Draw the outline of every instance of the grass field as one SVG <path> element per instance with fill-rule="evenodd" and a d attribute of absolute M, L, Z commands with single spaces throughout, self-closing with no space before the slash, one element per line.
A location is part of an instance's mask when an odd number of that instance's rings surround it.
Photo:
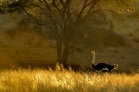
<path fill-rule="evenodd" d="M 75 72 L 71 70 L 67 70 L 61 69 L 59 68 L 61 67 L 57 66 L 56 70 L 50 70 L 52 69 L 47 70 L 43 69 L 37 69 L 37 68 L 33 70 L 29 69 L 20 69 L 20 68 L 16 70 L 1 70 L 0 73 L 0 92 L 138 92 L 139 90 L 139 75 L 138 73 L 134 73 L 130 75 L 124 74 L 126 73 L 119 74 L 115 73 L 107 74 L 97 74 L 92 72 L 88 73 L 82 72 Z"/>

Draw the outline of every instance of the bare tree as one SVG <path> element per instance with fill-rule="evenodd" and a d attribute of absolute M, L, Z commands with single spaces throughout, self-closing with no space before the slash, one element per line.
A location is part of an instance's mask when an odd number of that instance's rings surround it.
<path fill-rule="evenodd" d="M 130 7 L 128 6 L 133 4 L 131 3 L 135 0 L 7 0 L 6 5 L 7 6 L 6 8 L 8 12 L 18 10 L 22 11 L 31 17 L 35 22 L 36 23 L 41 26 L 45 26 L 46 28 L 47 33 L 48 31 L 52 33 L 56 41 L 57 55 L 58 62 L 63 64 L 67 64 L 67 60 L 69 55 L 78 50 L 83 49 L 78 46 L 76 48 L 72 49 L 69 47 L 73 44 L 77 44 L 75 43 L 71 43 L 71 39 L 74 34 L 80 25 L 85 22 L 88 18 L 92 16 L 92 14 L 103 14 L 99 12 L 105 11 L 108 9 L 100 7 L 99 9 L 100 5 L 106 6 L 103 4 L 112 3 L 116 3 L 116 5 L 125 6 Z M 85 34 L 84 39 L 88 38 L 87 37 Z M 0 8 L 3 10 L 4 10 L 4 8 Z"/>

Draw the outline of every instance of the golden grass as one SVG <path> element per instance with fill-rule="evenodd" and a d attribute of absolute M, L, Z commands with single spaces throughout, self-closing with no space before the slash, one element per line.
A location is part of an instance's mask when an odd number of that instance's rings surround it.
<path fill-rule="evenodd" d="M 139 88 L 139 74 L 136 73 L 132 75 L 128 75 L 123 73 L 121 74 L 114 73 L 110 74 L 103 74 L 89 73 L 79 72 L 75 72 L 71 70 L 68 70 L 60 69 L 58 66 L 57 70 L 53 70 L 49 69 L 50 70 L 40 69 L 33 69 L 35 70 L 27 69 L 9 70 L 4 70 L 0 72 L 0 92 L 138 92 Z"/>

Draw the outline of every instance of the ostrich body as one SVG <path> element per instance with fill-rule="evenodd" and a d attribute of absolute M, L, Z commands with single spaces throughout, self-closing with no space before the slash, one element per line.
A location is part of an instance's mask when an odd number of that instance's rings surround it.
<path fill-rule="evenodd" d="M 95 51 L 93 51 L 91 52 L 93 56 L 92 63 L 92 67 L 97 71 L 102 70 L 104 72 L 110 72 L 114 69 L 117 69 L 118 68 L 118 64 L 114 64 L 112 65 L 104 63 L 98 63 L 97 65 L 93 64 L 95 63 Z"/>

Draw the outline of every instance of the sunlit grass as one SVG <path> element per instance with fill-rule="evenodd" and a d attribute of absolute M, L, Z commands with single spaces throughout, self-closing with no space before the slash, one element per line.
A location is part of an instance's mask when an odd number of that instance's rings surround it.
<path fill-rule="evenodd" d="M 123 74 L 125 73 L 119 74 L 115 73 L 109 74 L 99 74 L 88 72 L 89 73 L 81 72 L 75 72 L 71 70 L 58 69 L 54 70 L 48 69 L 50 70 L 40 69 L 33 69 L 35 70 L 27 69 L 20 69 L 16 70 L 4 70 L 0 72 L 0 92 L 138 92 L 139 88 L 139 74 L 136 73 L 131 75 Z"/>

